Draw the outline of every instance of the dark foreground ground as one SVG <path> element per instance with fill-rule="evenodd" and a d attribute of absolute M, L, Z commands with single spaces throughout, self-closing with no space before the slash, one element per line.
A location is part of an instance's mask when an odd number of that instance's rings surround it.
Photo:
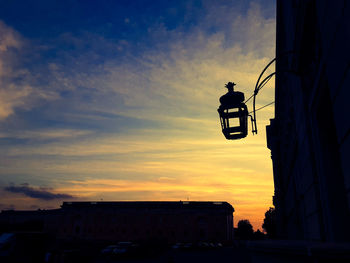
<path fill-rule="evenodd" d="M 58 240 L 42 234 L 28 233 L 17 234 L 14 236 L 7 234 L 0 239 L 0 263 L 113 263 L 117 262 L 126 263 L 185 263 L 190 262 L 209 263 L 226 263 L 230 262 L 241 263 L 310 263 L 350 263 L 350 243 L 329 243 L 302 241 L 278 240 L 244 241 L 235 240 L 232 244 L 224 246 L 218 243 L 209 243 L 201 242 L 197 244 L 188 243 L 184 244 L 168 245 L 163 242 L 144 242 L 140 244 L 134 244 L 130 242 L 119 242 L 117 247 L 113 244 L 93 242 L 84 242 L 76 240 L 66 241 Z M 4 242 L 6 235 L 9 237 L 17 237 Z"/>
<path fill-rule="evenodd" d="M 266 241 L 250 242 L 235 242 L 235 245 L 212 248 L 200 248 L 196 247 L 176 249 L 169 247 L 165 247 L 161 248 L 152 246 L 129 253 L 121 255 L 106 255 L 102 254 L 100 249 L 95 248 L 75 250 L 67 250 L 61 251 L 60 256 L 49 262 L 58 263 L 78 262 L 105 263 L 113 263 L 117 262 L 126 263 L 185 263 L 189 262 L 208 263 L 226 263 L 230 262 L 239 263 L 277 263 L 281 262 L 286 263 L 350 263 L 350 244 L 335 244 L 313 243 L 301 241 L 286 241 L 280 240 L 270 241 Z"/>
<path fill-rule="evenodd" d="M 157 254 L 148 256 L 143 256 L 131 255 L 124 257 L 117 257 L 111 258 L 100 255 L 93 261 L 94 263 L 117 262 L 140 263 L 159 263 L 163 262 L 168 263 L 183 263 L 192 262 L 209 263 L 229 262 L 246 263 L 250 262 L 249 254 L 245 249 L 241 248 L 242 249 L 231 247 L 225 247 L 209 250 L 181 250 L 169 249 Z"/>
<path fill-rule="evenodd" d="M 58 240 L 45 235 L 32 233 L 27 233 L 20 235 L 16 235 L 6 234 L 11 238 L 6 242 L 0 239 L 0 263 L 70 263 L 85 262 L 83 263 L 126 262 L 133 263 L 140 262 L 149 262 L 156 263 L 160 262 L 171 263 L 202 262 L 200 263 L 213 262 L 234 262 L 243 262 L 241 263 L 251 262 L 249 252 L 244 244 L 228 245 L 224 246 L 219 243 L 207 243 L 203 242 L 198 244 L 187 243 L 185 244 L 179 243 L 175 245 L 169 245 L 163 242 L 145 242 L 141 244 L 135 244 L 131 242 L 119 242 L 117 246 L 113 244 L 94 242 L 83 242 L 75 240 L 68 241 Z"/>

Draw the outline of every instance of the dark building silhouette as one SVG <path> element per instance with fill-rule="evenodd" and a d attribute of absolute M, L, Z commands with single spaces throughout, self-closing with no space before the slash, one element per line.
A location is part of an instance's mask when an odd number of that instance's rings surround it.
<path fill-rule="evenodd" d="M 64 202 L 60 209 L 31 211 L 3 211 L 0 215 L 0 226 L 6 227 L 10 230 L 18 230 L 41 231 L 52 234 L 59 239 L 95 241 L 138 241 L 157 240 L 169 243 L 184 242 L 213 241 L 225 243 L 232 241 L 233 237 L 233 207 L 227 202 L 181 202 Z M 37 227 L 31 230 L 30 227 Z"/>
<path fill-rule="evenodd" d="M 267 128 L 267 143 L 272 155 L 275 190 L 273 201 L 276 208 L 278 226 L 277 230 L 280 238 L 314 240 L 333 242 L 350 241 L 350 165 L 350 112 L 349 108 L 350 86 L 350 2 L 346 0 L 333 1 L 327 0 L 277 0 L 276 68 L 275 117 Z"/>

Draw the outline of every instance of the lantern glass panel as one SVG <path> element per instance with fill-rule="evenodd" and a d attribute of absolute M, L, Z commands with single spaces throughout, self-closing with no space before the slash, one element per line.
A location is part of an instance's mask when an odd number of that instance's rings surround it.
<path fill-rule="evenodd" d="M 246 137 L 247 133 L 247 124 L 248 112 L 247 107 L 244 102 L 244 94 L 238 91 L 234 91 L 235 83 L 229 82 L 224 86 L 228 89 L 227 93 L 220 97 L 220 105 L 218 110 L 220 117 L 220 121 L 222 129 L 224 136 L 228 139 L 238 139 Z"/>
<path fill-rule="evenodd" d="M 247 121 L 248 113 L 246 105 L 242 103 L 241 103 L 236 107 L 232 107 L 224 109 L 223 108 L 219 108 L 220 119 L 221 121 L 222 131 L 224 135 L 227 139 L 238 139 L 243 138 L 247 136 Z"/>

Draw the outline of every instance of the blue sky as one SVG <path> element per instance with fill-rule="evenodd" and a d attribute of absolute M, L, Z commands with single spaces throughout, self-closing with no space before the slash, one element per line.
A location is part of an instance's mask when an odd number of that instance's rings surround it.
<path fill-rule="evenodd" d="M 228 200 L 236 209 L 235 218 L 248 218 L 259 228 L 265 212 L 271 204 L 273 189 L 270 153 L 266 147 L 265 126 L 273 115 L 273 105 L 258 113 L 259 134 L 239 141 L 226 141 L 221 133 L 217 111 L 220 96 L 225 92 L 224 84 L 230 81 L 237 82 L 237 88 L 249 96 L 262 69 L 274 57 L 275 43 L 275 1 L 101 1 L 0 1 L 0 182 L 2 199 L 0 209 L 12 207 L 19 209 L 56 207 L 69 196 L 74 200 Z M 258 97 L 258 106 L 273 101 L 274 88 L 272 80 Z M 39 198 L 47 194 L 50 198 Z"/>

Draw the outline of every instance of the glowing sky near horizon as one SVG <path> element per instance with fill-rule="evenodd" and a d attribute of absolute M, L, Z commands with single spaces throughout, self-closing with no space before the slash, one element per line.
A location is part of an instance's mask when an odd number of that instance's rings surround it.
<path fill-rule="evenodd" d="M 231 80 L 237 83 L 236 89 L 244 92 L 247 97 L 251 95 L 257 78 L 264 67 L 275 55 L 275 2 L 271 0 L 241 1 L 155 1 L 14 1 L 0 2 L 0 209 L 30 209 L 58 207 L 65 200 L 79 201 L 92 200 L 117 201 L 125 200 L 202 201 L 227 201 L 235 207 L 235 223 L 242 219 L 249 219 L 255 229 L 260 228 L 266 210 L 272 205 L 273 187 L 272 162 L 266 144 L 265 126 L 274 115 L 274 107 L 270 106 L 258 112 L 259 134 L 254 136 L 250 133 L 246 139 L 228 142 L 221 133 L 218 115 L 219 97 L 225 93 L 224 84 Z M 257 108 L 274 100 L 274 82 L 273 80 L 258 95 Z"/>

